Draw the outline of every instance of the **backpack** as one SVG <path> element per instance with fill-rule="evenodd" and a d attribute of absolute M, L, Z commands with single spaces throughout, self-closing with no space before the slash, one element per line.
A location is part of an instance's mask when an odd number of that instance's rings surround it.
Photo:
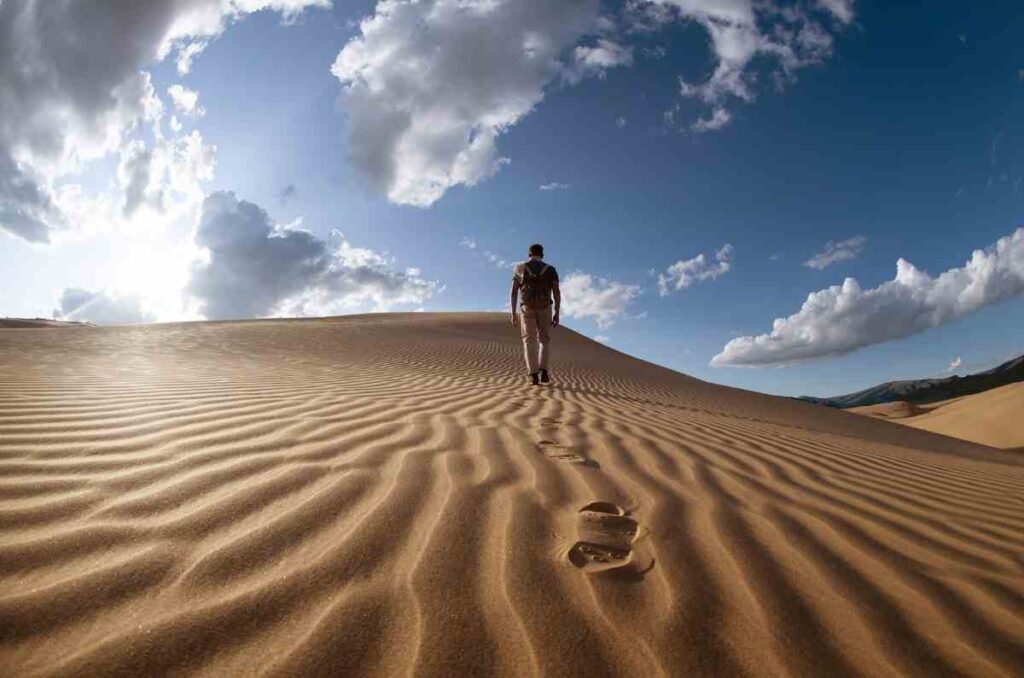
<path fill-rule="evenodd" d="M 523 264 L 522 269 L 521 292 L 523 306 L 530 309 L 545 309 L 551 306 L 551 296 L 554 280 L 553 271 L 546 263 L 539 272 L 534 273 L 528 264 Z"/>

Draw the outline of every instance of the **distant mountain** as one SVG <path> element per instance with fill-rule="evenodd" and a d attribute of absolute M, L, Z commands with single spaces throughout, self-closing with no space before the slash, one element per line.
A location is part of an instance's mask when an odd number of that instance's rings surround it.
<path fill-rule="evenodd" d="M 846 408 L 864 406 L 896 401 L 903 401 L 913 403 L 928 403 L 978 393 L 1014 382 L 1024 381 L 1024 354 L 991 369 L 964 377 L 954 376 L 945 378 L 897 381 L 887 382 L 855 393 L 828 398 L 819 398 L 801 395 L 800 400 L 838 408 Z"/>

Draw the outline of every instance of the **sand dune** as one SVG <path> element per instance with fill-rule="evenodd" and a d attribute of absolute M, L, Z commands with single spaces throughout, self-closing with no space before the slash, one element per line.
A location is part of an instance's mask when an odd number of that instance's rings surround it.
<path fill-rule="evenodd" d="M 517 337 L 502 314 L 393 314 L 334 319 L 45 330 L 0 329 L 0 675 L 494 675 L 1018 675 L 1024 663 L 1024 468 L 1018 455 L 823 407 L 715 386 L 631 358 L 564 329 L 557 330 L 558 380 L 549 389 L 524 386 Z"/>
<path fill-rule="evenodd" d="M 916 405 L 900 402 L 850 409 L 857 413 L 880 418 L 898 420 L 901 424 L 994 447 L 1007 449 L 1024 447 L 1024 382 L 1018 382 L 980 393 L 923 405 Z"/>

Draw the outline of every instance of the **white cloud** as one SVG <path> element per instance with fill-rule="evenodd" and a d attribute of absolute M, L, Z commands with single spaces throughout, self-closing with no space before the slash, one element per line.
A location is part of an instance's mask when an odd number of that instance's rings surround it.
<path fill-rule="evenodd" d="M 538 190 L 545 191 L 566 190 L 570 188 L 570 185 L 567 183 L 552 182 L 540 185 Z"/>
<path fill-rule="evenodd" d="M 609 336 L 603 335 L 598 334 L 593 336 L 592 339 L 598 342 L 603 343 L 607 343 L 611 340 Z"/>
<path fill-rule="evenodd" d="M 214 192 L 204 200 L 201 219 L 195 233 L 196 245 L 206 249 L 207 259 L 195 265 L 187 291 L 199 301 L 200 313 L 210 319 L 243 318 L 279 316 L 327 315 L 358 310 L 386 310 L 394 306 L 419 306 L 440 289 L 438 283 L 423 279 L 416 269 L 394 270 L 387 258 L 369 249 L 355 247 L 338 231 L 332 233 L 333 242 L 329 243 L 300 228 L 301 219 L 286 226 L 276 225 L 265 211 L 254 203 L 239 200 L 231 192 Z"/>
<path fill-rule="evenodd" d="M 564 75 L 568 82 L 577 82 L 588 76 L 593 75 L 603 78 L 606 70 L 620 66 L 631 66 L 633 62 L 633 48 L 618 43 L 608 39 L 602 38 L 593 46 L 577 46 L 573 52 L 574 65 L 567 68 Z"/>
<path fill-rule="evenodd" d="M 818 0 L 818 4 L 828 10 L 839 21 L 844 24 L 848 24 L 853 20 L 855 0 Z"/>
<path fill-rule="evenodd" d="M 467 249 L 474 250 L 477 248 L 477 243 L 474 238 L 467 237 L 463 237 L 460 241 L 460 245 Z"/>
<path fill-rule="evenodd" d="M 710 117 L 700 118 L 691 125 L 691 129 L 696 132 L 706 132 L 719 130 L 729 124 L 732 119 L 732 114 L 724 108 L 718 107 L 714 108 Z"/>
<path fill-rule="evenodd" d="M 163 110 L 145 68 L 176 51 L 189 50 L 196 42 L 214 39 L 228 24 L 245 14 L 263 9 L 277 10 L 290 18 L 307 6 L 329 6 L 329 0 L 174 0 L 139 2 L 54 2 L 50 0 L 23 0 L 0 3 L 0 228 L 32 242 L 49 242 L 53 233 L 73 226 L 57 202 L 57 181 L 78 173 L 86 164 L 126 146 L 141 121 L 157 121 Z"/>
<path fill-rule="evenodd" d="M 855 258 L 862 252 L 867 239 L 860 234 L 849 239 L 838 242 L 827 242 L 824 250 L 816 254 L 804 263 L 805 266 L 818 270 L 822 270 L 834 263 Z"/>
<path fill-rule="evenodd" d="M 512 263 L 502 258 L 490 251 L 485 250 L 482 255 L 490 262 L 500 269 L 505 269 L 510 267 Z"/>
<path fill-rule="evenodd" d="M 734 339 L 710 362 L 715 366 L 779 366 L 831 356 L 843 355 L 866 346 L 913 335 L 961 318 L 982 308 L 1024 293 L 1024 230 L 1023 226 L 985 250 L 976 250 L 962 267 L 951 269 L 934 278 L 902 258 L 898 260 L 895 278 L 866 291 L 852 278 L 847 278 L 844 283 L 811 293 L 798 312 L 786 318 L 775 319 L 771 333 Z"/>
<path fill-rule="evenodd" d="M 593 276 L 589 274 L 577 271 L 565 277 L 560 283 L 563 304 L 562 311 L 567 318 L 593 318 L 602 330 L 610 326 L 618 319 L 623 316 L 630 301 L 640 294 L 640 287 Z"/>
<path fill-rule="evenodd" d="M 680 260 L 668 267 L 667 271 L 658 275 L 658 281 L 659 295 L 663 297 L 668 295 L 670 291 L 686 289 L 694 283 L 700 281 L 713 280 L 726 273 L 731 269 L 732 245 L 727 243 L 715 253 L 714 260 L 702 253 L 688 260 Z"/>
<path fill-rule="evenodd" d="M 176 110 L 188 116 L 196 118 L 201 117 L 205 114 L 205 109 L 198 105 L 198 101 L 199 95 L 198 91 L 187 88 L 179 84 L 174 84 L 168 88 L 167 92 L 171 99 L 174 105 Z"/>
<path fill-rule="evenodd" d="M 570 68 L 562 60 L 583 38 L 601 29 L 599 0 L 479 0 L 454 2 L 450 0 L 380 0 L 374 14 L 360 23 L 360 34 L 343 47 L 331 70 L 342 83 L 341 105 L 348 114 L 348 137 L 352 160 L 392 202 L 425 207 L 437 201 L 450 188 L 460 185 L 471 186 L 492 176 L 507 160 L 498 154 L 495 140 L 541 102 L 547 86 Z M 584 54 L 584 61 L 601 61 L 605 52 Z"/>
<path fill-rule="evenodd" d="M 143 310 L 141 301 L 138 297 L 129 295 L 115 295 L 105 291 L 94 291 L 78 288 L 65 288 L 58 302 L 59 307 L 54 310 L 54 317 L 68 321 L 90 322 L 101 325 L 118 324 L 133 324 L 155 322 L 155 316 Z"/>
<path fill-rule="evenodd" d="M 623 116 L 619 116 L 616 120 L 616 126 L 620 128 L 624 128 L 627 124 L 627 119 Z"/>
<path fill-rule="evenodd" d="M 951 373 L 955 372 L 962 364 L 962 360 L 960 356 L 958 356 L 948 365 L 946 372 Z"/>
<path fill-rule="evenodd" d="M 694 83 L 680 79 L 680 91 L 683 96 L 696 98 L 713 107 L 712 117 L 700 119 L 690 127 L 698 132 L 719 129 L 729 122 L 727 104 L 733 99 L 749 102 L 754 100 L 756 75 L 751 66 L 757 60 L 774 62 L 773 78 L 778 87 L 794 79 L 795 72 L 801 68 L 822 62 L 831 53 L 833 38 L 832 29 L 845 27 L 853 18 L 853 2 L 849 0 L 821 0 L 816 3 L 783 4 L 774 0 L 650 0 L 657 12 L 646 11 L 638 15 L 643 29 L 675 20 L 696 22 L 707 32 L 716 62 L 714 70 L 706 81 Z"/>

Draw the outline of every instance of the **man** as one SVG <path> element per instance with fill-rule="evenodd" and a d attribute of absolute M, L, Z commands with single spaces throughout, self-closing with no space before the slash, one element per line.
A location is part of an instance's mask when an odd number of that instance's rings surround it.
<path fill-rule="evenodd" d="M 557 270 L 543 261 L 543 245 L 534 244 L 529 247 L 527 261 L 515 265 L 510 295 L 511 319 L 512 325 L 519 324 L 524 347 L 527 368 L 533 385 L 550 382 L 548 369 L 549 359 L 549 341 L 550 329 L 559 325 L 561 300 Z M 522 291 L 522 305 L 517 316 L 517 302 Z M 555 310 L 552 316 L 552 295 Z"/>

